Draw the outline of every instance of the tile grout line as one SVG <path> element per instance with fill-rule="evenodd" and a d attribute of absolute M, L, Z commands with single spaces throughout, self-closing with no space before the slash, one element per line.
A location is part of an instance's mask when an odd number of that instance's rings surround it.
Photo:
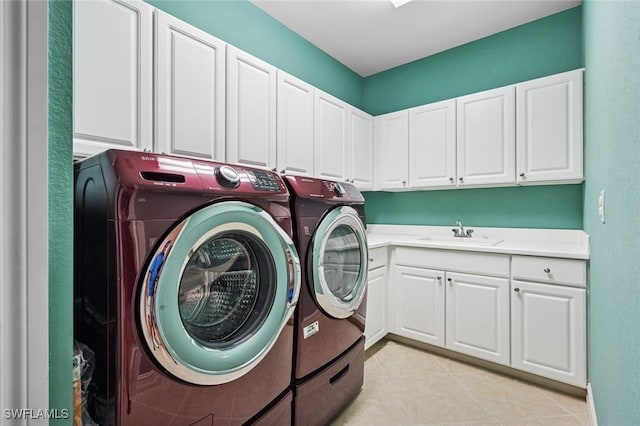
<path fill-rule="evenodd" d="M 474 395 L 452 374 L 447 370 L 449 375 L 463 390 L 470 398 L 472 400 L 488 415 L 491 420 L 496 422 L 498 425 L 502 425 L 502 422 L 486 409 L 482 403 L 476 399 Z M 467 374 L 483 374 L 483 371 L 476 372 L 470 373 L 464 373 Z"/>

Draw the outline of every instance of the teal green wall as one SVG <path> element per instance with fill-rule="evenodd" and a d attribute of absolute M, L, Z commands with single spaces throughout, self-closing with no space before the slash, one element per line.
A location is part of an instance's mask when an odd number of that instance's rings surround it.
<path fill-rule="evenodd" d="M 599 425 L 633 426 L 640 425 L 640 352 L 640 228 L 637 223 L 640 210 L 640 191 L 638 187 L 640 164 L 640 2 L 615 2 L 586 0 L 584 4 L 585 86 L 585 169 L 587 173 L 585 186 L 584 217 L 585 230 L 589 233 L 591 244 L 589 310 L 589 370 Z M 606 190 L 605 207 L 606 223 L 602 225 L 597 216 L 597 197 L 601 189 Z"/>
<path fill-rule="evenodd" d="M 518 188 L 496 188 L 411 192 L 364 192 L 367 223 L 382 223 L 426 225 L 454 225 L 456 219 L 461 219 L 466 226 L 505 227 L 530 228 L 582 229 L 581 210 L 576 211 L 576 206 L 581 205 L 583 197 L 583 185 L 560 185 L 556 187 L 537 186 Z"/>
<path fill-rule="evenodd" d="M 376 115 L 511 84 L 543 76 L 583 67 L 583 59 L 581 29 L 581 8 L 577 7 L 461 46 L 369 77 L 364 80 L 364 109 L 371 114 Z"/>
<path fill-rule="evenodd" d="M 72 316 L 73 284 L 73 222 L 72 199 L 73 195 L 72 146 L 72 2 L 65 0 L 49 1 L 49 144 L 48 148 L 49 186 L 49 337 L 49 382 L 50 407 L 60 409 L 66 408 L 72 411 L 72 374 L 73 320 Z M 62 425 L 72 425 L 72 418 L 64 420 L 51 420 L 49 424 Z"/>
<path fill-rule="evenodd" d="M 467 44 L 364 79 L 364 109 L 375 115 L 441 100 L 583 67 L 582 34 L 582 13 L 580 6 Z M 458 218 L 472 226 L 561 228 L 582 229 L 583 185 L 557 185 L 553 186 L 435 191 L 415 191 L 403 193 L 389 193 L 381 192 L 365 194 L 367 219 L 371 223 L 432 225 L 449 225 Z"/>
<path fill-rule="evenodd" d="M 174 0 L 145 0 L 150 4 L 175 16 L 319 88 L 357 107 L 362 107 L 362 78 L 357 74 L 304 39 L 270 16 L 246 0 L 182 1 Z"/>

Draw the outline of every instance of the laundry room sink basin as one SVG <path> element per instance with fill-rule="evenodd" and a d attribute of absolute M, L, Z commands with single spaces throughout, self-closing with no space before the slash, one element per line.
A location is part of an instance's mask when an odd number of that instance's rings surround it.
<path fill-rule="evenodd" d="M 502 242 L 502 240 L 492 239 L 486 236 L 461 237 L 445 236 L 428 236 L 419 239 L 425 241 L 442 244 L 459 245 L 457 244 L 465 245 L 494 246 Z"/>

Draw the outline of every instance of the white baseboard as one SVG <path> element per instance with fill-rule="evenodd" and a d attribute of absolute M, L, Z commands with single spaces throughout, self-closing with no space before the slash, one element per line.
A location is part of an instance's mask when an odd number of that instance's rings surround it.
<path fill-rule="evenodd" d="M 592 388 L 590 383 L 587 383 L 587 408 L 591 426 L 597 426 L 598 424 L 596 414 L 594 401 L 593 396 Z"/>

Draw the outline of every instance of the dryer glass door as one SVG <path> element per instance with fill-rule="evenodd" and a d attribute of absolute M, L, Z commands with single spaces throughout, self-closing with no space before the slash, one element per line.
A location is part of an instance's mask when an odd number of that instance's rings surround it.
<path fill-rule="evenodd" d="M 330 211 L 320 224 L 314 236 L 312 247 L 312 265 L 313 287 L 318 304 L 328 314 L 336 318 L 345 318 L 351 315 L 360 305 L 365 294 L 367 278 L 367 247 L 365 227 L 356 211 L 352 207 L 343 206 Z"/>
<path fill-rule="evenodd" d="M 174 228 L 159 246 L 151 260 L 141 288 L 140 309 L 143 334 L 151 351 L 162 366 L 180 379 L 197 384 L 220 384 L 236 379 L 250 370 L 268 353 L 294 310 L 299 291 L 300 273 L 299 260 L 291 239 L 268 214 L 256 206 L 239 202 L 225 202 L 209 206 L 196 212 Z"/>

